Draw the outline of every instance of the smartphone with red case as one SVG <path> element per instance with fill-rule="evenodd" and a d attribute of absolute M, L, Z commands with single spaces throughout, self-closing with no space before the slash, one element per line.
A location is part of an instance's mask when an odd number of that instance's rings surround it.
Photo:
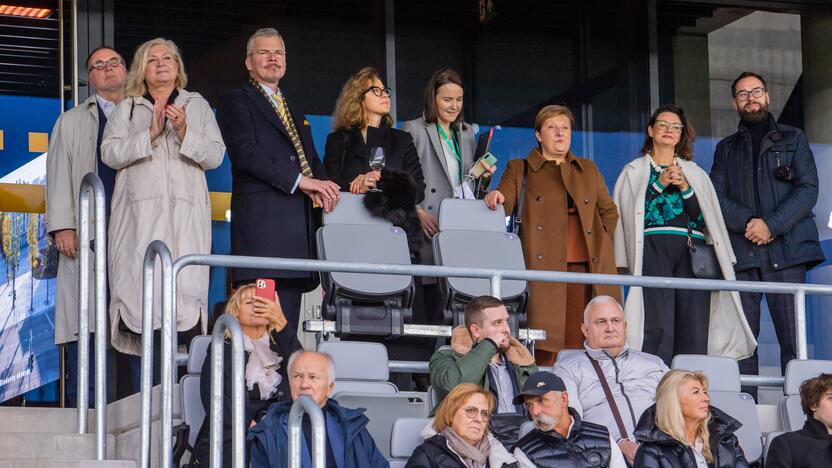
<path fill-rule="evenodd" d="M 255 282 L 255 295 L 269 300 L 274 301 L 275 297 L 275 281 L 272 279 L 261 279 L 257 278 Z"/>

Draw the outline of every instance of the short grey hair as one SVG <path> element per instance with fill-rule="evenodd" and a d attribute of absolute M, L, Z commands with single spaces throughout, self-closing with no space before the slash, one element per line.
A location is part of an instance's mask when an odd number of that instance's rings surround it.
<path fill-rule="evenodd" d="M 620 303 L 614 298 L 610 296 L 606 295 L 598 295 L 591 299 L 587 304 L 584 310 L 583 315 L 583 323 L 588 325 L 589 315 L 592 310 L 596 305 L 604 302 L 614 304 L 621 312 L 623 316 L 624 311 Z"/>
<path fill-rule="evenodd" d="M 287 369 L 288 376 L 291 380 L 291 370 L 297 358 L 304 354 L 315 354 L 324 357 L 327 362 L 327 375 L 329 384 L 334 384 L 336 377 L 334 359 L 329 354 L 316 352 L 317 351 L 307 351 L 302 349 L 292 353 L 288 360 Z"/>
<path fill-rule="evenodd" d="M 246 56 L 250 55 L 252 52 L 253 43 L 256 38 L 263 37 L 276 37 L 282 39 L 282 35 L 274 28 L 261 28 L 254 32 L 248 39 L 246 45 Z"/>

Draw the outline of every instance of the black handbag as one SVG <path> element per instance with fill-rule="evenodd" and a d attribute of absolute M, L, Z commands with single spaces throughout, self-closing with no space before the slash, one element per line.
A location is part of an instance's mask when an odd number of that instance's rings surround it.
<path fill-rule="evenodd" d="M 724 279 L 719 265 L 714 246 L 703 242 L 699 245 L 694 245 L 693 240 L 689 217 L 686 214 L 687 228 L 687 244 L 691 261 L 692 272 L 696 278 L 705 279 Z"/>

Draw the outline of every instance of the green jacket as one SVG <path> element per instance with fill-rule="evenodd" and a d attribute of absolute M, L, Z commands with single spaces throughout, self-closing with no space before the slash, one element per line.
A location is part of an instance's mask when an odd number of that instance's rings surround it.
<path fill-rule="evenodd" d="M 436 394 L 436 405 L 439 405 L 453 388 L 462 383 L 475 383 L 485 388 L 489 388 L 487 369 L 491 359 L 497 352 L 496 345 L 490 340 L 482 340 L 472 347 L 472 339 L 467 329 L 462 325 L 453 330 L 450 348 L 444 347 L 435 352 L 431 359 L 429 366 L 432 386 Z M 529 375 L 538 371 L 532 355 L 517 339 L 511 338 L 510 347 L 505 354 L 515 374 L 518 387 L 521 389 Z M 431 410 L 431 416 L 435 413 L 436 407 Z"/>

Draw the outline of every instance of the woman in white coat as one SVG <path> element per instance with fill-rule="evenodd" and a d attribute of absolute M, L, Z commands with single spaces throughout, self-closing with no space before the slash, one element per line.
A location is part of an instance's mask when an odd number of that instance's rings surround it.
<path fill-rule="evenodd" d="M 694 246 L 713 244 L 723 279 L 734 280 L 733 264 L 735 260 L 715 191 L 706 172 L 693 162 L 694 130 L 681 108 L 666 106 L 655 110 L 648 123 L 641 157 L 626 165 L 618 178 L 614 192 L 614 200 L 621 214 L 615 233 L 616 265 L 635 275 L 687 278 L 694 278 L 688 241 Z M 752 353 L 757 344 L 745 319 L 738 292 L 727 292 L 632 287 L 629 291 L 625 304 L 625 313 L 628 323 L 628 342 L 634 348 L 659 356 L 669 365 L 675 354 L 712 354 L 741 359 Z"/>
<path fill-rule="evenodd" d="M 197 93 L 186 91 L 187 77 L 177 45 L 168 40 L 157 38 L 144 43 L 137 50 L 127 78 L 127 98 L 119 104 L 109 120 L 104 135 L 101 150 L 103 163 L 117 170 L 109 228 L 109 270 L 111 333 L 113 346 L 119 351 L 136 355 L 140 353 L 142 269 L 143 258 L 149 242 L 159 239 L 169 247 L 174 259 L 187 254 L 209 254 L 211 247 L 211 214 L 209 196 L 204 171 L 218 167 L 222 161 L 225 149 L 214 115 L 207 101 Z M 195 330 L 201 318 L 202 332 L 206 332 L 207 303 L 209 272 L 208 267 L 190 267 L 178 275 L 177 303 L 178 319 L 176 326 L 179 332 Z M 154 331 L 160 328 L 159 272 L 156 273 Z"/>

